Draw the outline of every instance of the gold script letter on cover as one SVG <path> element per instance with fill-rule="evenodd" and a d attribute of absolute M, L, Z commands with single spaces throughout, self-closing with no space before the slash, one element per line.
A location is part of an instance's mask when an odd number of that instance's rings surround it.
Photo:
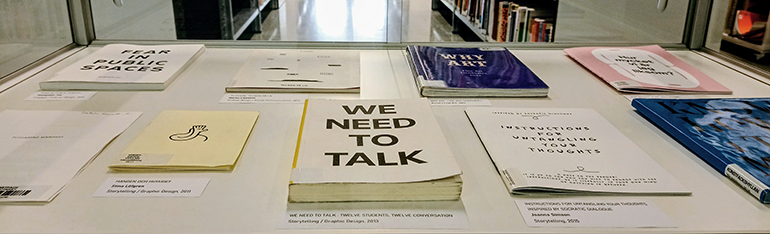
<path fill-rule="evenodd" d="M 221 111 L 163 111 L 153 121 L 124 151 L 116 162 L 108 168 L 118 171 L 169 171 L 192 170 L 232 170 L 258 118 L 259 112 Z"/>

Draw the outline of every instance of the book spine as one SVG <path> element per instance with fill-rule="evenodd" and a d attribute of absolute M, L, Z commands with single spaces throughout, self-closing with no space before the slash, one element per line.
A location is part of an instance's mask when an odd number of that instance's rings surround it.
<path fill-rule="evenodd" d="M 415 46 L 411 45 L 407 47 L 408 57 L 409 62 L 413 69 L 414 75 L 418 85 L 418 89 L 423 86 L 424 80 L 428 80 L 427 73 L 425 70 L 424 62 L 420 56 L 418 50 Z"/>
<path fill-rule="evenodd" d="M 538 42 L 538 31 L 540 27 L 539 25 L 540 25 L 538 21 L 535 19 L 536 20 L 531 20 L 530 25 L 530 42 Z"/>
<path fill-rule="evenodd" d="M 507 170 L 501 170 L 500 173 L 502 180 L 503 180 L 506 187 L 507 188 L 509 193 L 515 193 L 516 186 L 512 177 L 509 171 Z"/>
<path fill-rule="evenodd" d="M 294 169 L 297 167 L 297 163 L 299 154 L 302 137 L 303 129 L 305 121 L 307 110 L 309 99 L 306 99 L 304 104 L 302 118 L 301 116 L 301 121 L 299 129 L 298 138 L 296 146 L 295 153 L 292 165 L 292 169 Z M 290 181 L 291 185 L 292 181 Z"/>
<path fill-rule="evenodd" d="M 508 17 L 510 12 L 509 11 L 509 6 L 508 2 L 501 2 L 499 12 L 500 12 L 498 26 L 498 34 L 496 40 L 496 41 L 500 42 L 504 42 L 506 38 L 507 34 Z"/>
<path fill-rule="evenodd" d="M 515 22 L 518 17 L 517 14 L 518 5 L 512 3 L 509 5 L 508 26 L 505 42 L 511 42 L 513 38 L 516 38 L 512 35 L 515 35 L 515 29 L 516 25 Z"/>
<path fill-rule="evenodd" d="M 465 114 L 469 121 L 482 145 L 487 152 L 486 154 L 492 162 L 493 165 L 498 172 L 499 175 L 503 181 L 509 193 L 514 193 L 515 188 L 515 184 L 513 179 L 508 171 L 509 170 L 504 170 L 499 168 L 492 157 L 487 149 L 487 147 L 479 134 L 478 130 L 474 124 L 471 120 L 471 118 L 467 111 L 465 111 Z"/>
<path fill-rule="evenodd" d="M 768 203 L 766 194 L 770 191 L 770 187 L 765 185 L 747 172 L 739 166 L 735 164 L 731 164 L 726 166 L 724 174 L 739 185 L 745 190 L 758 199 L 763 203 Z"/>
<path fill-rule="evenodd" d="M 515 17 L 511 17 L 511 22 L 509 23 L 514 24 L 510 27 L 512 28 L 511 33 L 511 42 L 519 42 L 519 31 L 520 29 L 519 22 L 521 22 L 521 6 L 516 6 L 516 12 L 510 12 L 515 15 L 513 16 Z"/>
<path fill-rule="evenodd" d="M 479 26 L 482 30 L 483 33 L 486 34 L 487 27 L 487 23 L 486 23 L 488 15 L 488 4 L 489 0 L 483 0 L 480 2 L 479 19 Z"/>
<path fill-rule="evenodd" d="M 520 6 L 519 8 L 517 24 L 518 22 L 518 32 L 516 36 L 516 42 L 525 42 L 524 39 L 524 33 L 526 29 L 525 22 L 526 12 L 528 12 L 528 8 L 526 7 Z"/>
<path fill-rule="evenodd" d="M 468 22 L 474 23 L 473 22 L 473 18 L 476 17 L 476 2 L 479 0 L 468 0 L 468 10 L 465 12 L 468 17 Z M 470 26 L 469 24 L 468 26 Z"/>
<path fill-rule="evenodd" d="M 546 23 L 545 32 L 544 31 L 545 42 L 553 42 L 553 24 L 551 23 Z"/>
<path fill-rule="evenodd" d="M 524 36 L 524 38 L 523 42 L 530 42 L 531 40 L 530 33 L 529 35 L 532 20 L 531 15 L 534 10 L 533 8 L 527 8 L 527 10 L 525 14 L 525 24 L 524 24 L 526 28 L 523 32 Z"/>
<path fill-rule="evenodd" d="M 463 15 L 467 15 L 467 10 L 466 5 L 468 1 L 469 0 L 462 0 L 461 3 L 459 10 L 460 14 Z"/>
<path fill-rule="evenodd" d="M 491 0 L 490 5 L 490 18 L 488 28 L 490 41 L 494 41 L 495 37 L 496 39 L 497 31 L 498 17 L 499 13 L 498 12 L 499 8 L 497 4 L 496 5 L 497 0 Z"/>
<path fill-rule="evenodd" d="M 545 32 L 546 24 L 543 19 L 538 19 L 538 27 L 539 25 L 538 34 L 538 42 L 546 42 L 545 39 Z"/>

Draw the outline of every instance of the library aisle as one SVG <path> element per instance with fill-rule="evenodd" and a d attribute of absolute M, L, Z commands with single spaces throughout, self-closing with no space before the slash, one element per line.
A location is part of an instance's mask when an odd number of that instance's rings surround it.
<path fill-rule="evenodd" d="M 461 36 L 452 33 L 452 27 L 440 12 L 431 10 L 431 1 L 363 0 L 294 0 L 290 1 L 280 1 L 279 8 L 269 12 L 262 23 L 262 32 L 252 36 L 250 40 L 271 41 L 334 41 L 357 42 L 386 42 L 394 37 L 406 42 L 464 42 Z M 409 15 L 402 19 L 399 14 Z"/>

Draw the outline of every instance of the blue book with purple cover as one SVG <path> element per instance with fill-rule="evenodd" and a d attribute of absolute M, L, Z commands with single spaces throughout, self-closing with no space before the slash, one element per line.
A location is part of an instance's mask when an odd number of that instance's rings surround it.
<path fill-rule="evenodd" d="M 638 112 L 682 144 L 713 167 L 738 184 L 763 203 L 770 203 L 770 186 L 770 129 L 770 98 L 738 98 L 734 99 L 634 99 L 631 104 Z"/>
<path fill-rule="evenodd" d="M 422 96 L 431 97 L 546 97 L 548 92 L 548 86 L 524 64 L 505 48 L 459 48 L 420 46 L 409 45 L 407 49 L 418 87 Z"/>

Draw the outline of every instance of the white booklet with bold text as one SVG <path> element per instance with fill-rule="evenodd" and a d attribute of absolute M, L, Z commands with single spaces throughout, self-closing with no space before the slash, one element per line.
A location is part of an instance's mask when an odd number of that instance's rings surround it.
<path fill-rule="evenodd" d="M 103 47 L 58 72 L 55 76 L 38 84 L 42 90 L 163 90 L 191 64 L 193 60 L 204 52 L 205 48 L 203 44 L 146 45 L 118 44 L 111 44 Z"/>
<path fill-rule="evenodd" d="M 456 200 L 460 198 L 462 186 L 461 171 L 455 160 L 442 131 L 434 115 L 427 99 L 334 100 L 308 99 L 305 104 L 289 187 L 289 202 L 324 202 Z"/>

